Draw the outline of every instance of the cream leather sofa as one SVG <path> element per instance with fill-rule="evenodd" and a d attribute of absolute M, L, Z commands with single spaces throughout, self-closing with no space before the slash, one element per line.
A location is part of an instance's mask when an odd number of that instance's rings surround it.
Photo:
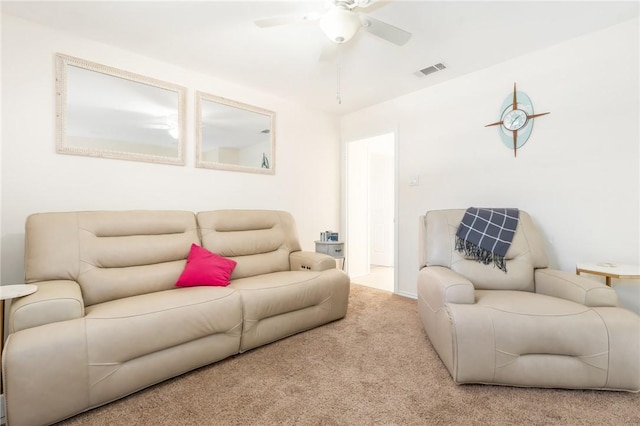
<path fill-rule="evenodd" d="M 350 282 L 346 274 L 335 267 L 335 260 L 327 255 L 301 251 L 293 218 L 288 213 L 277 211 L 225 210 L 195 213 L 182 211 L 140 211 L 45 213 L 29 216 L 26 225 L 25 269 L 26 282 L 38 285 L 38 292 L 11 303 L 8 321 L 9 335 L 2 354 L 8 425 L 40 425 L 52 423 L 114 400 L 164 380 L 233 355 L 340 318 L 346 315 Z M 192 243 L 238 261 L 229 286 L 175 288 L 174 284 L 182 272 Z"/>
<path fill-rule="evenodd" d="M 601 283 L 566 272 L 549 269 L 542 239 L 527 213 L 520 210 L 520 220 L 512 243 L 506 255 L 508 272 L 465 258 L 454 249 L 455 233 L 466 210 L 442 210 L 429 212 L 420 219 L 420 270 L 418 278 L 418 305 L 421 322 L 433 346 L 456 383 L 479 383 L 517 386 L 640 391 L 640 317 L 631 311 L 616 307 L 617 300 L 615 291 Z"/>

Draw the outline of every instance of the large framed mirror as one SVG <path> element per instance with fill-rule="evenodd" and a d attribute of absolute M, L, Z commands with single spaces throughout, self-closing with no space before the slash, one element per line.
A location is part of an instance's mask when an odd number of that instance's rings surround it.
<path fill-rule="evenodd" d="M 254 173 L 269 174 L 275 174 L 275 112 L 198 91 L 196 91 L 196 167 Z"/>
<path fill-rule="evenodd" d="M 185 107 L 186 89 L 180 86 L 66 55 L 56 54 L 56 72 L 57 120 L 56 153 L 181 165 L 185 165 Z"/>

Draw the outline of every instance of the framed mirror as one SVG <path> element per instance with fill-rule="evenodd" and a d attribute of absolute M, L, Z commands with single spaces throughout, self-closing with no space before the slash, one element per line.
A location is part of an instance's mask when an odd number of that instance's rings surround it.
<path fill-rule="evenodd" d="M 56 54 L 56 126 L 56 153 L 181 165 L 185 165 L 185 105 L 186 89 L 180 86 L 70 56 Z"/>
<path fill-rule="evenodd" d="M 266 174 L 275 174 L 275 112 L 201 92 L 196 92 L 196 167 Z"/>

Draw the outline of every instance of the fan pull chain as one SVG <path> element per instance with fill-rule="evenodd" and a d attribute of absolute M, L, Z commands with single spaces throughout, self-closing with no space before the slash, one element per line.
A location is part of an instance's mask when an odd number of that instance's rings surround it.
<path fill-rule="evenodd" d="M 340 106 L 342 102 L 341 95 L 341 87 L 340 83 L 341 83 L 340 79 L 341 75 L 340 76 L 341 66 L 341 62 L 340 49 L 338 45 L 337 47 L 337 57 L 336 61 L 337 65 L 337 80 L 336 85 L 337 87 L 336 92 L 336 96 L 337 102 Z"/>
<path fill-rule="evenodd" d="M 338 65 L 337 70 L 337 90 L 336 95 L 337 103 L 340 105 L 342 102 L 341 98 L 340 83 L 340 68 Z"/>

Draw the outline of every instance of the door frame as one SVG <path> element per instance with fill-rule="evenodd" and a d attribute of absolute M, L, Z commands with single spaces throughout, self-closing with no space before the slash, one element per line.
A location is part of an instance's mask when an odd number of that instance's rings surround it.
<path fill-rule="evenodd" d="M 399 256 L 399 246 L 398 242 L 399 230 L 399 225 L 398 221 L 399 213 L 399 196 L 398 192 L 399 158 L 398 154 L 399 138 L 399 133 L 397 128 L 392 130 L 379 132 L 348 140 L 343 140 L 342 147 L 342 176 L 341 183 L 342 205 L 342 218 L 345 247 L 348 247 L 349 238 L 348 209 L 348 192 L 349 186 L 348 175 L 349 169 L 348 146 L 351 143 L 371 139 L 390 134 L 393 136 L 393 151 L 394 155 L 393 164 L 394 169 L 393 173 L 394 177 L 393 188 L 394 197 L 393 202 L 394 223 L 393 250 L 394 274 L 393 290 L 397 295 L 399 286 L 399 272 L 398 268 Z M 349 252 L 347 248 L 346 255 L 346 271 L 349 272 Z"/>

